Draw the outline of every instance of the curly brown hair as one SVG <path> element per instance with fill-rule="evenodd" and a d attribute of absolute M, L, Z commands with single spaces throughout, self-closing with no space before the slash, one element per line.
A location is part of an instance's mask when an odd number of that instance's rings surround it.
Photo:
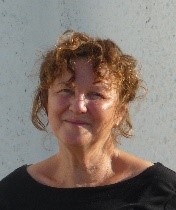
<path fill-rule="evenodd" d="M 103 39 L 91 37 L 84 33 L 77 32 L 71 31 L 66 31 L 60 38 L 57 44 L 43 56 L 43 60 L 40 67 L 40 76 L 39 85 L 36 90 L 36 93 L 34 98 L 31 116 L 32 123 L 37 129 L 46 131 L 46 128 L 48 124 L 48 121 L 45 121 L 47 114 L 48 93 L 48 89 L 57 77 L 60 77 L 64 71 L 69 71 L 73 75 L 71 80 L 74 80 L 74 71 L 72 67 L 72 59 L 77 58 L 84 57 L 90 59 L 93 65 L 94 72 L 98 80 L 101 80 L 106 76 L 100 71 L 102 64 L 106 64 L 108 72 L 115 78 L 115 82 L 120 92 L 119 94 L 120 100 L 122 104 L 127 104 L 135 99 L 138 90 L 140 86 L 141 80 L 138 76 L 138 73 L 136 69 L 137 64 L 135 59 L 131 56 L 123 53 L 119 47 L 115 43 L 109 39 Z M 132 126 L 129 114 L 128 107 L 124 116 L 119 125 L 113 128 L 113 133 L 122 135 L 126 137 L 130 137 L 131 135 Z"/>

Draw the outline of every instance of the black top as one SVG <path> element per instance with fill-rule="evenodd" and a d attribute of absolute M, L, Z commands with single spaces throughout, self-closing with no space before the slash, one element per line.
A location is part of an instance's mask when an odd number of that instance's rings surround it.
<path fill-rule="evenodd" d="M 68 188 L 56 188 L 47 186 L 36 181 L 29 175 L 26 169 L 28 165 L 25 165 L 17 169 L 2 180 L 0 182 L 0 210 L 40 210 L 106 210 L 176 210 L 176 173 L 159 163 L 156 163 L 140 174 L 130 179 L 117 183 L 104 186 L 92 187 Z"/>

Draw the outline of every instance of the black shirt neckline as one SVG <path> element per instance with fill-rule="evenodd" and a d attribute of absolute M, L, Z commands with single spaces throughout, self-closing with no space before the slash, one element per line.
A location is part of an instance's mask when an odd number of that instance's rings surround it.
<path fill-rule="evenodd" d="M 137 175 L 131 178 L 123 180 L 119 182 L 107 185 L 96 186 L 90 187 L 85 187 L 67 188 L 60 188 L 54 187 L 41 183 L 36 180 L 27 172 L 27 167 L 30 165 L 24 165 L 21 167 L 20 167 L 23 172 L 23 174 L 30 184 L 38 188 L 54 191 L 74 191 L 72 192 L 81 191 L 90 191 L 103 190 L 107 190 L 111 188 L 113 191 L 113 188 L 120 188 L 126 185 L 131 185 L 129 184 L 134 183 L 139 181 L 142 179 L 143 179 L 150 174 L 153 174 L 153 172 L 155 169 L 163 165 L 162 164 L 158 162 L 156 163 L 155 163 L 151 166 L 150 166 L 143 171 Z"/>

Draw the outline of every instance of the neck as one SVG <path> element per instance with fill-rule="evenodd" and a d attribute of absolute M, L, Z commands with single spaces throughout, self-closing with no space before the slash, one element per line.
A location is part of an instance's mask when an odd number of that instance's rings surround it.
<path fill-rule="evenodd" d="M 57 178 L 55 179 L 59 180 L 59 185 L 61 185 L 65 187 L 69 187 L 94 186 L 106 184 L 107 180 L 114 175 L 112 164 L 112 160 L 114 156 L 118 156 L 118 153 L 116 149 L 114 144 L 112 142 L 111 146 L 105 147 L 95 147 L 85 151 L 86 150 L 74 149 L 76 150 L 65 148 L 63 150 L 61 146 L 60 151 L 56 158 L 58 162 L 58 169 Z"/>

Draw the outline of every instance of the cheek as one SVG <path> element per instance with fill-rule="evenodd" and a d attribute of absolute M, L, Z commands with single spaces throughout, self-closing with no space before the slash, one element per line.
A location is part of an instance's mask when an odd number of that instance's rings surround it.
<path fill-rule="evenodd" d="M 115 113 L 115 103 L 113 101 L 109 101 L 107 102 L 102 102 L 104 103 L 98 102 L 94 103 L 94 102 L 91 103 L 89 107 L 90 112 L 91 112 L 94 117 L 95 118 L 102 121 L 106 121 L 111 120 Z"/>
<path fill-rule="evenodd" d="M 66 100 L 55 98 L 50 98 L 48 101 L 48 120 L 51 127 L 54 132 L 55 128 L 56 130 L 59 123 L 60 123 L 60 119 L 62 119 L 62 115 L 67 108 L 66 109 L 68 102 Z"/>
<path fill-rule="evenodd" d="M 115 108 L 115 103 L 113 101 L 109 101 L 109 102 L 104 103 L 101 108 L 102 108 L 103 111 L 107 111 L 111 110 Z"/>
<path fill-rule="evenodd" d="M 64 109 L 65 109 L 66 105 L 67 107 L 68 101 L 68 100 L 63 97 L 57 98 L 59 97 L 52 97 L 48 99 L 48 112 L 55 112 L 59 111 L 58 112 Z"/>

